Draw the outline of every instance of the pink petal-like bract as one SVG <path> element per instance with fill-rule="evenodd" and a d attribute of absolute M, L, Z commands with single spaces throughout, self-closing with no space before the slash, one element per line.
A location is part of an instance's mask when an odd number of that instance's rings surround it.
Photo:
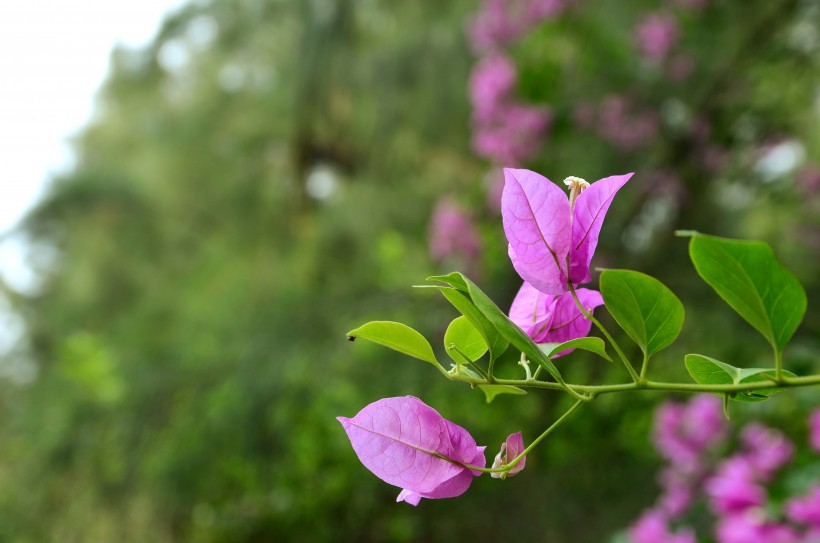
<path fill-rule="evenodd" d="M 507 465 L 525 450 L 521 431 L 508 436 L 504 444 L 502 444 L 500 452 L 497 454 L 493 463 L 493 468 L 499 468 Z M 506 473 L 507 478 L 513 476 L 519 473 L 525 468 L 526 462 L 526 455 L 517 464 Z M 491 473 L 492 478 L 501 478 L 501 473 Z"/>
<path fill-rule="evenodd" d="M 556 300 L 555 296 L 542 293 L 526 281 L 520 289 L 513 301 L 509 315 L 511 320 L 523 330 L 536 343 L 544 342 L 543 338 L 549 330 L 554 315 L 553 308 Z"/>
<path fill-rule="evenodd" d="M 463 464 L 485 467 L 484 447 L 478 447 L 470 434 L 463 428 L 445 419 L 436 411 L 414 396 L 383 398 L 368 405 L 352 418 L 337 417 L 346 432 L 359 459 L 364 466 L 385 482 L 403 489 L 396 500 L 416 505 L 421 498 L 444 498 L 458 496 L 467 490 L 474 476 L 479 476 L 480 472 L 469 470 Z"/>
<path fill-rule="evenodd" d="M 560 343 L 587 336 L 591 328 L 591 321 L 586 319 L 575 303 L 571 292 L 566 292 L 559 296 L 555 296 L 544 294 L 525 281 L 514 299 L 510 311 L 510 319 L 517 325 L 536 343 Z M 590 312 L 605 303 L 599 292 L 588 289 L 577 289 L 576 293 L 583 307 Z M 554 356 L 561 356 L 571 353 L 573 349 L 567 349 Z"/>
<path fill-rule="evenodd" d="M 557 299 L 553 307 L 553 313 L 550 327 L 546 334 L 541 338 L 541 343 L 560 343 L 587 336 L 591 330 L 592 322 L 586 318 L 577 306 L 570 292 L 566 292 Z M 603 298 L 598 291 L 580 288 L 575 291 L 582 305 L 587 311 L 591 312 L 596 308 L 604 304 Z M 561 356 L 571 353 L 574 349 L 568 349 L 553 356 Z"/>
<path fill-rule="evenodd" d="M 528 170 L 505 168 L 505 187 L 502 194 L 502 220 L 509 247 L 509 255 L 516 270 L 522 278 L 543 293 L 557 295 L 567 291 L 567 256 L 570 250 L 572 229 L 570 223 L 570 211 L 568 197 L 559 187 L 543 176 Z"/>
<path fill-rule="evenodd" d="M 624 175 L 610 176 L 593 183 L 577 197 L 573 209 L 572 232 L 572 246 L 570 252 L 569 276 L 573 284 L 581 284 L 591 281 L 589 268 L 591 260 L 597 245 L 602 224 L 607 211 L 616 193 L 634 174 L 630 173 Z"/>

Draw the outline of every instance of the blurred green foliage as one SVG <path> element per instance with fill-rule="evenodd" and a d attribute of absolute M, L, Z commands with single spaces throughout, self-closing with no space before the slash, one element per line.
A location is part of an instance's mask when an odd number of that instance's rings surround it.
<path fill-rule="evenodd" d="M 651 502 L 656 487 L 648 474 L 659 461 L 645 445 L 655 394 L 605 398 L 579 413 L 528 460 L 526 473 L 502 483 L 482 476 L 463 497 L 411 507 L 393 502 L 397 492 L 361 468 L 334 416 L 351 415 L 379 397 L 414 394 L 469 431 L 492 452 L 512 430 L 536 436 L 568 399 L 553 393 L 499 398 L 489 407 L 480 392 L 445 382 L 432 367 L 373 346 L 345 342 L 345 332 L 371 319 L 403 321 L 423 332 L 443 355 L 441 339 L 455 313 L 442 298 L 409 287 L 442 268 L 427 258 L 426 227 L 435 198 L 449 193 L 475 208 L 485 243 L 482 287 L 504 308 L 519 285 L 508 261 L 499 218 L 484 205 L 484 164 L 469 151 L 470 110 L 466 89 L 473 58 L 463 34 L 475 2 L 351 0 L 216 0 L 193 3 L 169 18 L 149 48 L 116 51 L 97 117 L 77 139 L 78 165 L 56 182 L 23 226 L 43 284 L 34 294 L 5 291 L 27 326 L 26 355 L 38 372 L 32 383 L 3 382 L 0 392 L 0 540 L 20 543 L 45 541 L 214 542 L 291 541 L 600 541 Z M 760 360 L 769 355 L 747 328 L 698 280 L 686 259 L 686 243 L 669 236 L 676 226 L 765 239 L 808 286 L 810 310 L 791 353 L 795 373 L 810 368 L 820 329 L 820 313 L 811 310 L 818 288 L 817 245 L 818 201 L 801 197 L 791 178 L 756 184 L 740 165 L 715 179 L 703 177 L 684 141 L 664 134 L 664 156 L 619 155 L 571 126 L 569 113 L 554 126 L 553 139 L 533 166 L 553 177 L 639 171 L 610 214 L 597 261 L 653 273 L 673 289 L 688 308 L 683 345 L 670 348 L 656 370 L 686 379 L 681 356 L 694 346 L 723 360 Z M 705 67 L 701 81 L 673 92 L 697 94 L 701 108 L 713 114 L 714 129 L 741 166 L 754 145 L 733 138 L 738 123 L 756 126 L 756 141 L 790 131 L 800 135 L 811 155 L 817 148 L 816 114 L 811 104 L 818 67 L 816 48 L 799 54 L 789 47 L 789 31 L 817 12 L 785 1 L 773 18 L 764 1 L 729 5 L 687 37 Z M 628 83 L 640 86 L 649 98 L 670 95 L 661 82 L 635 80 L 628 21 L 648 2 L 624 8 L 613 0 L 541 26 L 516 46 L 522 96 L 534 102 L 548 100 L 568 111 L 573 100 L 594 100 Z M 626 249 L 620 233 L 644 219 L 654 194 L 641 180 L 642 169 L 675 167 L 687 186 L 687 200 L 640 249 Z M 616 370 L 582 354 L 560 362 L 569 381 L 623 378 Z M 785 394 L 771 402 L 772 417 L 816 402 L 810 394 Z M 726 205 L 725 186 L 743 194 L 745 206 Z M 577 65 L 597 78 L 573 80 L 566 70 Z"/>

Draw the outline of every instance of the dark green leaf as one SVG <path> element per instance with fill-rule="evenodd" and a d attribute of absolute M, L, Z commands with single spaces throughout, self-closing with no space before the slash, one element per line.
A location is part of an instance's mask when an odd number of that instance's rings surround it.
<path fill-rule="evenodd" d="M 807 301 L 804 289 L 794 275 L 777 260 L 770 247 L 762 242 L 733 240 L 690 232 L 692 236 L 689 247 L 690 256 L 699 275 L 740 315 L 764 336 L 777 351 L 782 351 L 801 322 L 806 309 Z"/>
<path fill-rule="evenodd" d="M 352 331 L 347 334 L 350 338 L 363 338 L 435 365 L 440 368 L 439 364 L 428 341 L 418 332 L 405 324 L 388 321 L 371 321 Z"/>
<path fill-rule="evenodd" d="M 678 337 L 684 321 L 684 308 L 679 299 L 664 285 L 656 279 L 643 273 L 627 270 L 606 270 L 601 273 L 600 288 L 606 307 L 618 323 L 639 346 L 646 355 L 650 356 L 670 345 Z"/>

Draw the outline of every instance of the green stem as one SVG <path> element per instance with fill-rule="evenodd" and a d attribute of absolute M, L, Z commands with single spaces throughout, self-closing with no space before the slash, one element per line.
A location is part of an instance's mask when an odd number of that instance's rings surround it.
<path fill-rule="evenodd" d="M 783 381 L 782 368 L 782 354 L 779 349 L 775 346 L 775 377 L 777 382 L 779 383 Z"/>
<path fill-rule="evenodd" d="M 517 456 L 505 466 L 501 468 L 485 468 L 469 465 L 464 465 L 466 468 L 484 473 L 506 473 L 511 469 L 536 447 L 540 442 L 571 415 L 585 401 L 579 399 L 559 418 L 551 425 Z"/>
<path fill-rule="evenodd" d="M 644 355 L 641 368 L 640 377 L 640 382 L 645 384 L 646 380 L 646 376 L 648 365 L 649 357 L 646 353 Z"/>
<path fill-rule="evenodd" d="M 773 380 L 758 381 L 750 383 L 719 385 L 707 385 L 695 383 L 684 383 L 664 382 L 647 380 L 643 382 L 622 383 L 607 385 L 584 385 L 567 383 L 566 386 L 553 382 L 536 380 L 496 379 L 493 383 L 528 388 L 536 388 L 565 391 L 569 389 L 577 393 L 586 394 L 596 396 L 601 394 L 633 391 L 638 390 L 685 392 L 735 393 L 763 389 L 781 389 L 820 385 L 820 374 L 808 376 L 790 378 L 785 376 L 780 382 Z M 459 380 L 474 384 L 489 384 L 488 382 L 463 376 L 450 376 L 455 380 Z M 587 401 L 592 398 L 584 397 Z"/>
<path fill-rule="evenodd" d="M 602 333 L 614 348 L 622 362 L 632 378 L 634 383 L 638 383 L 641 379 L 617 343 L 614 339 L 603 326 L 590 312 L 586 310 L 581 303 L 573 286 L 570 281 L 568 286 L 576 305 L 585 317 L 593 323 Z"/>
<path fill-rule="evenodd" d="M 519 365 L 523 367 L 525 371 L 526 380 L 532 380 L 533 378 L 529 365 L 529 363 L 526 357 L 525 353 L 522 352 L 520 358 Z"/>

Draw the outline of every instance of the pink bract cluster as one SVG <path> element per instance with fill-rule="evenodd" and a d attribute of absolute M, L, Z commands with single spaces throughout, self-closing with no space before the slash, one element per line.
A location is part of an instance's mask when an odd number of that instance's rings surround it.
<path fill-rule="evenodd" d="M 469 26 L 468 33 L 469 39 L 474 51 L 479 54 L 498 50 L 526 34 L 544 20 L 554 17 L 562 13 L 570 3 L 566 0 L 485 0 L 481 6 L 479 11 Z"/>
<path fill-rule="evenodd" d="M 663 491 L 657 503 L 640 517 L 628 532 L 633 543 L 680 543 L 697 541 L 694 530 L 681 524 L 698 499 L 703 499 L 716 517 L 714 536 L 717 543 L 812 543 L 820 540 L 820 483 L 814 483 L 807 491 L 785 501 L 780 515 L 776 514 L 770 501 L 767 487 L 794 458 L 794 445 L 783 433 L 757 423 L 747 424 L 740 433 L 739 450 L 718 462 L 715 454 L 726 442 L 728 437 L 719 398 L 698 394 L 687 404 L 669 403 L 662 405 L 656 413 L 653 440 L 656 447 L 669 464 L 661 473 L 659 480 Z M 820 409 L 810 417 L 810 441 L 820 440 Z M 675 531 L 670 527 L 675 524 L 682 526 Z"/>
<path fill-rule="evenodd" d="M 645 15 L 636 28 L 636 37 L 639 50 L 649 61 L 660 62 L 667 57 L 678 40 L 679 30 L 676 18 L 672 14 L 661 12 L 655 12 Z"/>
<path fill-rule="evenodd" d="M 569 290 L 569 284 L 574 286 L 591 281 L 589 269 L 606 213 L 616 193 L 623 187 L 633 174 L 607 177 L 591 184 L 577 178 L 568 178 L 565 182 L 571 191 L 569 196 L 549 179 L 529 170 L 506 168 L 504 189 L 502 195 L 502 220 L 509 245 L 508 252 L 514 267 L 524 281 L 511 307 L 510 317 L 535 343 L 562 342 L 588 335 L 592 323 L 585 318 Z M 580 288 L 576 293 L 582 306 L 588 313 L 604 303 L 599 292 Z M 558 354 L 562 355 L 572 351 L 568 350 Z"/>
<path fill-rule="evenodd" d="M 481 242 L 479 233 L 470 216 L 466 211 L 450 199 L 445 197 L 440 200 L 434 208 L 429 227 L 429 239 L 428 243 L 430 256 L 435 260 L 442 262 L 451 259 L 457 259 L 469 269 L 474 268 L 481 256 Z"/>
<path fill-rule="evenodd" d="M 551 114 L 548 108 L 528 105 L 517 99 L 514 92 L 518 77 L 517 69 L 512 61 L 501 52 L 493 52 L 481 59 L 474 68 L 470 80 L 470 97 L 473 108 L 473 147 L 477 154 L 490 160 L 496 164 L 518 164 L 532 156 L 539 149 L 550 122 Z"/>
<path fill-rule="evenodd" d="M 569 5 L 568 0 L 485 0 L 468 28 L 468 38 L 479 59 L 470 78 L 469 91 L 473 111 L 472 120 L 472 145 L 476 154 L 489 160 L 495 167 L 520 165 L 534 157 L 543 145 L 553 119 L 552 110 L 547 105 L 535 106 L 526 103 L 516 97 L 515 90 L 518 80 L 517 68 L 505 52 L 507 46 L 524 36 L 543 21 L 561 15 Z M 493 209 L 497 209 L 498 182 L 491 184 L 488 191 L 488 202 Z M 489 176 L 490 181 L 497 180 L 498 176 Z"/>

